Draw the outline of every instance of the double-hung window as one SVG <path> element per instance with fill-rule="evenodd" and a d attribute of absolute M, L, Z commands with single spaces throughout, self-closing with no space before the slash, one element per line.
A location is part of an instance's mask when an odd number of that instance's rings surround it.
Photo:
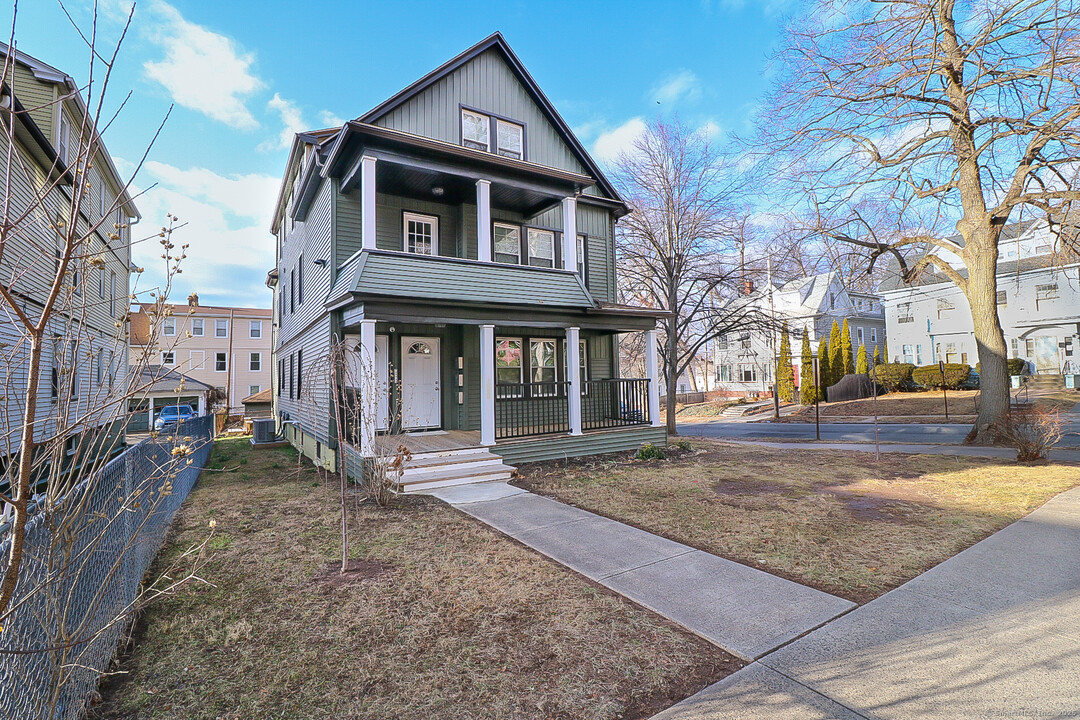
<path fill-rule="evenodd" d="M 248 393 L 250 397 L 251 396 L 257 394 L 261 391 L 261 385 L 249 385 L 249 389 Z"/>
<path fill-rule="evenodd" d="M 498 338 L 496 342 L 496 380 L 498 384 L 507 385 L 520 385 L 523 380 L 523 369 L 522 338 Z"/>
<path fill-rule="evenodd" d="M 249 370 L 252 372 L 257 372 L 261 371 L 261 352 L 251 352 L 249 359 Z"/>
<path fill-rule="evenodd" d="M 729 364 L 722 364 L 717 367 L 717 382 L 731 382 L 732 376 L 732 366 Z"/>
<path fill-rule="evenodd" d="M 872 343 L 876 343 L 877 341 L 877 328 L 872 327 L 870 330 L 870 339 Z"/>
<path fill-rule="evenodd" d="M 217 352 L 215 355 L 215 372 L 227 372 L 227 353 L 223 352 Z"/>
<path fill-rule="evenodd" d="M 105 270 L 101 267 L 97 272 L 98 284 L 98 288 L 99 298 L 104 299 L 106 296 L 106 289 Z"/>
<path fill-rule="evenodd" d="M 497 145 L 497 154 L 516 159 L 523 159 L 523 145 L 524 127 L 518 124 L 499 119 L 496 122 L 497 131 L 496 135 Z"/>
<path fill-rule="evenodd" d="M 297 280 L 297 296 L 298 304 L 302 305 L 304 301 L 304 275 L 303 271 L 304 265 L 303 253 L 298 256 L 296 272 Z"/>
<path fill-rule="evenodd" d="M 529 266 L 553 268 L 555 264 L 555 236 L 553 231 L 534 228 L 528 228 L 527 232 L 529 257 L 528 262 Z"/>
<path fill-rule="evenodd" d="M 176 335 L 176 322 L 175 317 L 168 317 L 163 320 L 163 335 L 166 336 L 171 337 Z"/>
<path fill-rule="evenodd" d="M 198 337 L 204 336 L 205 330 L 205 326 L 204 319 L 200 318 L 193 318 L 191 321 L 191 332 L 193 336 Z"/>
<path fill-rule="evenodd" d="M 864 344 L 864 330 L 861 326 L 856 329 L 857 337 L 857 341 L 859 345 Z"/>
<path fill-rule="evenodd" d="M 404 248 L 406 252 L 422 255 L 438 255 L 438 217 L 407 212 L 403 216 Z"/>
<path fill-rule="evenodd" d="M 165 366 L 171 366 L 175 365 L 175 355 L 174 351 L 161 351 L 161 364 Z"/>
<path fill-rule="evenodd" d="M 531 339 L 530 344 L 530 354 L 531 382 L 540 384 L 534 394 L 544 396 L 557 394 L 558 390 L 556 383 L 556 339 Z"/>
<path fill-rule="evenodd" d="M 491 147 L 490 138 L 490 120 L 488 116 L 473 111 L 462 109 L 462 144 L 466 147 L 481 150 L 490 151 Z"/>
<path fill-rule="evenodd" d="M 215 338 L 228 338 L 228 319 L 215 319 Z"/>
<path fill-rule="evenodd" d="M 587 264 L 586 260 L 587 242 L 587 237 L 584 233 L 577 236 L 577 271 L 583 282 L 587 282 Z"/>
<path fill-rule="evenodd" d="M 262 320 L 251 320 L 249 323 L 249 338 L 262 338 Z"/>
<path fill-rule="evenodd" d="M 109 299 L 109 306 L 110 316 L 115 317 L 116 313 L 116 298 L 118 290 L 117 289 L 117 279 L 115 271 L 110 273 L 111 287 L 111 293 Z"/>
<path fill-rule="evenodd" d="M 744 383 L 751 383 L 757 381 L 757 369 L 755 365 L 751 364 L 741 364 L 739 367 L 740 381 Z"/>
<path fill-rule="evenodd" d="M 494 258 L 496 262 L 515 264 L 520 264 L 521 248 L 521 230 L 519 226 L 501 223 L 494 223 Z"/>

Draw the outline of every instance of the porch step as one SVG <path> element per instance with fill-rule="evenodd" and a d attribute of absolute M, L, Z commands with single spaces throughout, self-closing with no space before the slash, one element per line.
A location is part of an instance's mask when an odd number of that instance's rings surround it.
<path fill-rule="evenodd" d="M 463 484 L 507 480 L 511 478 L 515 468 L 503 463 L 501 457 L 495 455 L 485 448 L 469 448 L 460 450 L 425 453 L 414 456 L 405 469 L 400 479 L 401 492 L 407 493 L 420 492 L 436 488 Z"/>

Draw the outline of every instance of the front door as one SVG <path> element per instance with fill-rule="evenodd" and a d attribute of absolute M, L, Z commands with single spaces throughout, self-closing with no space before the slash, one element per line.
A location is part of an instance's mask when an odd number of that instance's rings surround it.
<path fill-rule="evenodd" d="M 441 424 L 440 339 L 430 337 L 414 337 L 402 336 L 402 343 L 402 427 L 406 429 L 425 429 L 438 428 Z"/>
<path fill-rule="evenodd" d="M 1035 338 L 1035 356 L 1034 360 L 1037 372 L 1055 374 L 1060 372 L 1059 360 L 1058 341 L 1056 337 L 1040 336 Z"/>

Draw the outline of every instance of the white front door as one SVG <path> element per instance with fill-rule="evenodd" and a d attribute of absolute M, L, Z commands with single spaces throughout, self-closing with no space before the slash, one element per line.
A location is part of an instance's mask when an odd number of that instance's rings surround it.
<path fill-rule="evenodd" d="M 403 428 L 408 429 L 437 428 L 441 426 L 440 353 L 440 340 L 436 338 L 402 336 L 402 402 L 401 411 Z"/>

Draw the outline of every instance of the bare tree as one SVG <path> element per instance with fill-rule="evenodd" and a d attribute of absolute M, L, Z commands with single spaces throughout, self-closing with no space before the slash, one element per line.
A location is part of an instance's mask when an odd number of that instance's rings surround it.
<path fill-rule="evenodd" d="M 678 122 L 653 121 L 628 151 L 616 162 L 615 179 L 632 212 L 616 226 L 622 300 L 668 311 L 668 315 L 661 319 L 661 346 L 659 351 L 666 383 L 667 430 L 677 435 L 675 414 L 678 377 L 692 365 L 707 342 L 721 334 L 761 324 L 768 317 L 746 304 L 729 302 L 742 291 L 743 271 L 735 252 L 738 224 L 733 208 L 739 189 L 735 168 L 713 147 L 705 131 L 693 131 Z"/>
<path fill-rule="evenodd" d="M 877 3 L 821 1 L 787 26 L 785 45 L 774 60 L 779 76 L 758 136 L 771 156 L 770 163 L 801 194 L 813 189 L 825 234 L 867 249 L 870 262 L 889 253 L 905 278 L 911 280 L 925 267 L 932 266 L 961 288 L 970 305 L 983 382 L 982 402 L 968 441 L 991 442 L 1008 414 L 1007 349 L 996 307 L 998 244 L 1004 224 L 1026 207 L 1060 224 L 1080 195 L 1076 180 L 1080 120 L 1080 16 L 1071 0 L 886 0 Z M 857 212 L 858 203 L 871 196 L 885 198 L 896 215 L 889 225 L 868 221 Z M 916 258 L 910 263 L 903 251 L 910 248 Z M 892 232 L 865 232 L 891 225 Z"/>

